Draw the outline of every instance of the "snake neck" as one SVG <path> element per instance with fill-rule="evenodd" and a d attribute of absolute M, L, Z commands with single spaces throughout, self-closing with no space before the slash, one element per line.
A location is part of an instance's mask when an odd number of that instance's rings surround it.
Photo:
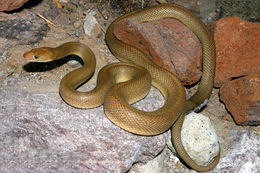
<path fill-rule="evenodd" d="M 94 53 L 92 52 L 90 48 L 83 44 L 78 42 L 67 42 L 69 43 L 65 43 L 58 47 L 54 48 L 54 52 L 56 53 L 56 59 L 58 59 L 71 55 L 75 55 L 79 57 L 82 61 L 83 62 L 83 66 L 77 69 L 72 71 L 65 76 L 62 80 L 60 86 L 60 88 L 67 88 L 71 93 L 76 92 L 75 89 L 77 88 L 83 83 L 90 78 L 90 76 L 94 73 L 96 65 L 96 61 Z"/>
<path fill-rule="evenodd" d="M 95 67 L 96 63 L 95 57 L 93 53 L 90 48 L 89 48 L 85 45 L 81 43 L 77 42 L 69 42 L 63 44 L 58 47 L 54 48 L 53 51 L 55 52 L 56 58 L 56 59 L 60 59 L 67 56 L 71 55 L 75 55 L 79 57 L 82 61 L 83 62 L 83 66 L 90 66 Z"/>

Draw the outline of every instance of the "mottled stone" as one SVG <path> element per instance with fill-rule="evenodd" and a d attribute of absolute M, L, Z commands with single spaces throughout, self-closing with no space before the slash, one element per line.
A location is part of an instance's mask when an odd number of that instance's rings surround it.
<path fill-rule="evenodd" d="M 100 38 L 103 34 L 102 30 L 100 26 L 97 21 L 96 16 L 95 18 L 96 14 L 96 11 L 92 10 L 88 10 L 90 11 L 86 12 L 86 16 L 84 20 L 84 31 L 87 36 L 91 38 Z"/>
<path fill-rule="evenodd" d="M 219 151 L 219 147 L 217 135 L 215 130 L 213 126 L 210 121 L 210 119 L 202 114 L 193 112 L 187 115 L 186 115 L 181 133 L 182 142 L 185 149 L 190 156 L 197 164 L 202 165 L 206 165 L 214 159 L 217 155 Z"/>
<path fill-rule="evenodd" d="M 236 79 L 228 82 L 223 85 L 220 90 L 220 98 L 224 103 L 226 107 L 232 115 L 236 123 L 240 125 L 260 125 L 260 73 L 255 73 L 257 74 L 252 74 L 248 76 Z"/>
<path fill-rule="evenodd" d="M 0 16 L 0 37 L 4 38 L 9 40 L 16 41 L 21 44 L 26 44 L 35 43 L 42 39 L 46 34 L 48 28 L 46 24 L 45 25 L 45 21 L 38 17 L 33 13 L 28 11 L 24 11 L 23 13 L 15 14 L 12 15 L 8 14 L 1 13 Z"/>
<path fill-rule="evenodd" d="M 167 132 L 158 136 L 148 137 L 135 135 L 127 132 L 121 129 L 109 121 L 105 115 L 103 110 L 103 106 L 93 109 L 77 109 L 66 104 L 60 97 L 57 91 L 32 91 L 18 88 L 19 83 L 17 79 L 7 78 L 0 87 L 0 146 L 0 172 L 52 172 L 53 169 L 56 172 L 125 172 L 131 167 L 133 163 L 140 161 L 144 162 L 151 159 L 160 153 L 163 149 L 170 134 Z M 152 99 L 150 95 L 147 100 Z M 160 102 L 163 102 L 163 98 Z"/>
<path fill-rule="evenodd" d="M 9 11 L 14 10 L 19 8 L 23 5 L 28 1 L 30 0 L 0 0 L 0 11 Z"/>
<path fill-rule="evenodd" d="M 173 155 L 172 151 L 168 148 L 166 147 L 163 151 L 162 153 L 152 160 L 146 163 L 138 163 L 134 165 L 133 166 L 129 172 L 129 173 L 178 173 L 180 169 L 181 170 L 183 170 L 180 172 L 188 172 L 189 170 L 186 166 L 182 164 L 182 163 L 177 156 Z"/>
<path fill-rule="evenodd" d="M 197 164 L 202 165 L 206 165 L 214 159 L 217 155 L 219 151 L 219 147 L 218 138 L 215 130 L 209 118 L 200 113 L 191 112 L 185 116 L 181 132 L 181 135 L 182 143 L 186 151 L 189 155 Z M 176 152 L 174 148 L 173 147 L 171 140 L 167 142 L 168 147 L 176 154 Z"/>
<path fill-rule="evenodd" d="M 230 17 L 226 18 L 223 18 L 217 21 L 214 25 L 214 36 L 216 47 L 216 69 L 215 86 L 218 87 L 222 86 L 224 83 L 232 79 L 254 73 L 260 72 L 260 23 L 254 23 L 243 20 L 238 17 Z"/>
<path fill-rule="evenodd" d="M 246 130 L 232 130 L 229 136 L 229 144 L 227 154 L 220 159 L 219 163 L 216 168 L 212 171 L 209 172 L 211 173 L 229 172 L 232 173 L 258 173 L 260 169 L 260 154 L 259 156 L 260 148 L 260 136 L 257 132 Z"/>
<path fill-rule="evenodd" d="M 258 0 L 234 0 L 216 0 L 216 3 L 217 9 L 220 9 L 220 17 L 226 17 L 237 16 L 245 20 L 253 22 L 260 22 L 260 1 Z"/>
<path fill-rule="evenodd" d="M 0 38 L 0 44 L 1 42 L 0 47 L 0 60 L 2 58 L 6 58 L 8 53 L 8 48 L 12 46 L 12 41 L 6 40 L 8 39 Z"/>
<path fill-rule="evenodd" d="M 165 18 L 158 20 L 149 22 L 139 23 L 135 21 L 131 20 L 124 20 L 116 24 L 114 31 L 115 34 L 120 40 L 137 48 L 143 52 L 152 60 L 157 64 L 167 69 L 177 75 L 184 85 L 190 85 L 198 81 L 201 75 L 201 55 L 202 55 L 200 42 L 194 34 L 183 24 L 179 21 L 173 18 Z"/>

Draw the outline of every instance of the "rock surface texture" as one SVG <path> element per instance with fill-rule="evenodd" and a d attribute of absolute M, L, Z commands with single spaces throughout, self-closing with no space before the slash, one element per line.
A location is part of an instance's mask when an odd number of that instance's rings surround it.
<path fill-rule="evenodd" d="M 243 130 L 234 130 L 230 132 L 229 139 L 230 143 L 228 147 L 228 152 L 225 156 L 221 158 L 219 163 L 217 167 L 212 171 L 209 172 L 214 173 L 230 172 L 235 173 L 258 173 L 260 170 L 260 135 L 257 133 L 253 131 Z"/>
<path fill-rule="evenodd" d="M 11 40 L 17 42 L 21 44 L 31 44 L 36 42 L 40 40 L 45 36 L 48 29 L 47 24 L 46 26 L 45 21 L 36 16 L 35 14 L 29 11 L 23 11 L 23 12 L 16 14 L 10 14 L 0 13 L 0 37 L 6 39 Z"/>
<path fill-rule="evenodd" d="M 117 37 L 124 42 L 136 47 L 143 52 L 152 60 L 157 64 L 167 69 L 177 75 L 184 85 L 190 85 L 198 81 L 201 75 L 201 55 L 202 55 L 200 42 L 194 34 L 183 24 L 177 20 L 173 18 L 167 18 L 149 22 L 140 23 L 130 20 L 125 20 L 117 24 L 115 28 L 114 32 Z"/>
<path fill-rule="evenodd" d="M 98 26 L 98 21 L 96 19 L 95 15 L 97 15 L 95 11 L 93 11 L 89 10 L 86 14 L 86 16 L 84 20 L 84 30 L 85 34 L 89 37 L 95 38 L 95 39 L 100 37 L 102 34 L 102 29 L 101 29 L 99 24 Z"/>
<path fill-rule="evenodd" d="M 215 130 L 210 121 L 210 119 L 202 114 L 195 113 L 191 113 L 187 115 L 186 115 L 181 133 L 182 142 L 185 149 L 188 152 L 190 156 L 197 164 L 202 165 L 206 165 L 217 155 L 219 151 L 219 147 L 217 135 Z"/>
<path fill-rule="evenodd" d="M 230 111 L 233 116 L 236 123 L 240 125 L 260 125 L 260 73 L 255 73 L 257 74 L 252 74 L 248 76 L 236 79 L 228 82 L 223 85 L 220 90 L 220 98 L 225 104 L 226 108 Z"/>
<path fill-rule="evenodd" d="M 260 148 L 260 137 L 258 132 L 247 130 L 233 130 L 228 133 L 227 138 L 228 138 L 227 151 L 221 154 L 221 158 L 218 165 L 212 170 L 207 173 L 227 173 L 225 172 L 232 173 L 258 173 L 260 169 L 260 154 L 259 156 Z M 178 158 L 172 155 L 168 150 L 164 150 L 163 154 L 158 156 L 153 160 L 144 165 L 136 165 L 129 173 L 149 173 L 168 172 L 179 172 L 184 173 L 189 172 L 194 173 L 197 171 L 188 170 L 178 165 Z M 171 171 L 169 169 L 165 169 L 165 167 L 172 167 L 171 163 L 174 163 L 174 169 Z"/>
<path fill-rule="evenodd" d="M 0 0 L 0 11 L 9 11 L 14 10 L 19 8 L 27 2 L 29 0 Z"/>
<path fill-rule="evenodd" d="M 254 23 L 243 20 L 238 17 L 230 17 L 226 18 L 223 18 L 217 21 L 214 25 L 214 36 L 216 47 L 216 69 L 215 86 L 220 87 L 226 82 L 234 78 L 243 76 L 258 72 L 260 72 L 260 23 Z"/>
<path fill-rule="evenodd" d="M 19 81 L 15 78 L 8 78 L 0 88 L 0 139 L 1 143 L 0 152 L 0 172 L 48 172 L 52 168 L 59 172 L 111 172 L 116 171 L 121 172 L 125 172 L 131 167 L 134 162 L 150 160 L 163 150 L 166 144 L 169 134 L 167 132 L 158 136 L 150 137 L 140 136 L 129 133 L 121 129 L 109 121 L 105 115 L 103 110 L 103 106 L 93 109 L 77 109 L 66 104 L 60 97 L 57 90 L 53 91 L 31 92 L 24 89 L 18 89 Z M 151 104 L 147 104 L 142 108 L 150 110 Z M 154 100 L 155 95 L 151 94 L 149 98 Z M 163 103 L 163 98 L 157 98 L 158 101 Z"/>

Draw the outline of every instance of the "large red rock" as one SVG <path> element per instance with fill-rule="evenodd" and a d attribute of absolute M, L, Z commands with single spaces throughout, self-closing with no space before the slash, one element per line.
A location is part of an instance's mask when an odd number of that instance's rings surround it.
<path fill-rule="evenodd" d="M 201 75 L 201 55 L 202 55 L 200 42 L 194 34 L 183 24 L 177 20 L 173 18 L 166 18 L 150 22 L 140 23 L 130 20 L 126 20 L 119 22 L 115 28 L 114 33 L 120 40 L 137 48 L 143 52 L 152 60 L 157 64 L 167 69 L 177 75 L 184 85 L 189 85 L 193 84 L 198 81 Z"/>
<path fill-rule="evenodd" d="M 0 0 L 0 11 L 9 11 L 20 8 L 20 7 L 26 3 L 26 2 L 30 0 Z"/>
<path fill-rule="evenodd" d="M 227 109 L 229 110 L 233 117 L 236 123 L 240 125 L 260 125 L 260 73 L 255 73 L 257 74 L 252 74 L 248 76 L 236 79 L 228 82 L 223 85 L 220 90 L 220 98 L 224 103 Z"/>
<path fill-rule="evenodd" d="M 218 20 L 214 25 L 214 36 L 216 47 L 216 69 L 215 86 L 219 87 L 229 80 L 242 76 L 248 75 L 253 73 L 260 72 L 260 23 L 254 23 L 243 20 L 238 17 L 229 17 Z"/>

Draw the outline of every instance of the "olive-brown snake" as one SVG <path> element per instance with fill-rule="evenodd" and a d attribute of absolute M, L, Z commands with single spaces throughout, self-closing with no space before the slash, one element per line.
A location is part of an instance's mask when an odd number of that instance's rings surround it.
<path fill-rule="evenodd" d="M 193 109 L 202 104 L 204 100 L 209 98 L 211 94 L 213 86 L 215 71 L 215 48 L 214 41 L 210 32 L 204 24 L 194 15 L 182 6 L 170 4 L 164 4 L 139 10 L 129 13 L 115 20 L 108 28 L 106 34 L 106 39 L 108 46 L 111 51 L 119 60 L 124 62 L 107 65 L 99 72 L 97 82 L 96 88 L 89 92 L 80 92 L 75 89 L 91 77 L 94 72 L 96 63 L 95 57 L 92 51 L 86 45 L 76 42 L 71 42 L 65 43 L 55 48 L 46 47 L 34 49 L 24 54 L 25 59 L 32 61 L 50 61 L 64 57 L 68 55 L 78 55 L 84 62 L 83 66 L 69 73 L 61 80 L 60 87 L 60 95 L 70 105 L 81 108 L 91 108 L 96 107 L 104 103 L 104 109 L 107 116 L 113 123 L 130 132 L 142 135 L 156 135 L 164 132 L 172 126 L 172 141 L 180 157 L 193 169 L 199 171 L 208 171 L 212 169 L 217 165 L 220 155 L 219 153 L 212 162 L 205 166 L 198 165 L 188 155 L 182 145 L 180 135 L 185 113 Z M 113 32 L 115 24 L 125 18 L 141 22 L 145 22 L 160 19 L 160 18 L 171 17 L 178 19 L 188 27 L 199 39 L 203 48 L 203 74 L 196 93 L 189 99 L 185 102 L 185 91 L 183 86 L 179 80 L 170 72 L 158 66 L 137 49 L 120 41 L 114 36 Z M 149 91 L 151 84 L 160 90 L 165 99 L 165 104 L 157 110 L 152 112 L 145 112 L 132 107 L 131 104 L 145 97 Z"/>

